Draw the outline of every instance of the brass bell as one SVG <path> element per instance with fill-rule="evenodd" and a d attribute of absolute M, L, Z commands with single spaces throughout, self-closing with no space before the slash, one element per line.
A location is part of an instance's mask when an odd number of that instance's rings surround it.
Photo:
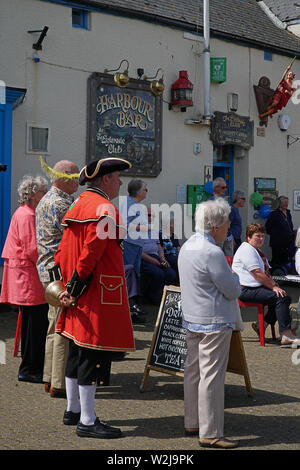
<path fill-rule="evenodd" d="M 116 73 L 114 76 L 114 81 L 118 87 L 122 87 L 120 88 L 126 87 L 129 81 L 128 72 L 126 69 L 123 73 Z"/>
<path fill-rule="evenodd" d="M 144 80 L 149 80 L 154 79 L 156 80 L 152 80 L 150 84 L 150 89 L 153 94 L 157 96 L 161 95 L 163 92 L 165 87 L 164 86 L 163 80 L 164 78 L 164 74 L 163 69 L 159 68 L 156 73 L 155 76 L 151 77 L 144 76 Z M 155 78 L 157 77 L 159 72 L 161 72 L 161 77 L 159 80 Z"/>
<path fill-rule="evenodd" d="M 50 283 L 45 290 L 45 296 L 47 303 L 55 307 L 61 307 L 61 302 L 60 304 L 59 296 L 65 291 L 65 287 L 62 281 L 61 280 L 57 280 Z"/>
<path fill-rule="evenodd" d="M 114 81 L 117 86 L 121 88 L 126 87 L 129 81 L 128 71 L 129 65 L 129 61 L 128 63 L 127 59 L 123 59 L 117 69 L 113 69 L 107 70 L 109 69 L 104 69 L 104 73 L 114 72 L 118 72 L 114 74 Z M 127 66 L 127 67 L 123 72 L 119 72 L 118 71 L 124 62 L 126 62 Z"/>
<path fill-rule="evenodd" d="M 150 85 L 150 89 L 153 94 L 157 96 L 161 95 L 162 94 L 164 90 L 164 86 L 163 81 L 161 78 L 160 80 L 152 81 Z"/>

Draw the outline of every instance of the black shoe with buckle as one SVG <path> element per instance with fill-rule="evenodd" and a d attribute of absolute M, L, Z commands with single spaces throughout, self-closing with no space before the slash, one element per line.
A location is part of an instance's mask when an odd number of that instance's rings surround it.
<path fill-rule="evenodd" d="M 78 424 L 76 430 L 76 434 L 80 437 L 87 437 L 107 439 L 118 438 L 122 437 L 122 431 L 118 428 L 112 427 L 103 422 L 98 419 L 97 417 L 93 425 L 83 425 L 80 421 Z"/>
<path fill-rule="evenodd" d="M 80 411 L 79 413 L 75 413 L 71 411 L 65 411 L 64 413 L 63 420 L 63 424 L 68 425 L 76 425 L 79 423 L 80 417 Z"/>
<path fill-rule="evenodd" d="M 136 303 L 131 306 L 130 307 L 130 311 L 132 314 L 143 315 L 147 315 L 147 311 L 146 313 L 139 304 Z"/>

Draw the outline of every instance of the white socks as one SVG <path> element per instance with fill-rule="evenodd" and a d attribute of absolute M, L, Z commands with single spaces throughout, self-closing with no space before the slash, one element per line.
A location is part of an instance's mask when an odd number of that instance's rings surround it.
<path fill-rule="evenodd" d="M 67 411 L 71 411 L 74 413 L 79 413 L 81 409 L 79 399 L 79 388 L 77 380 L 77 378 L 73 378 L 65 377 L 66 388 L 67 404 Z"/>
<path fill-rule="evenodd" d="M 80 422 L 85 425 L 93 425 L 95 421 L 96 417 L 94 410 L 94 401 L 95 397 L 96 385 L 86 385 L 78 386 L 77 378 L 73 378 L 65 377 L 66 383 L 67 407 L 67 411 L 72 411 L 73 413 L 77 413 L 81 412 L 80 418 Z"/>
<path fill-rule="evenodd" d="M 96 417 L 94 410 L 94 403 L 96 387 L 96 383 L 95 385 L 83 385 L 79 386 L 79 394 L 80 398 L 81 410 L 80 422 L 85 425 L 93 425 L 95 421 Z"/>

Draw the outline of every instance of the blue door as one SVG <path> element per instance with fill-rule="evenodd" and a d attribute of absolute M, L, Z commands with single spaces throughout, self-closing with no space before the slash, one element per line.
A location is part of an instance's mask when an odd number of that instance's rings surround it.
<path fill-rule="evenodd" d="M 1 171 L 0 174 L 0 256 L 3 248 L 10 222 L 11 214 L 11 153 L 12 131 L 12 104 L 0 104 L 0 165 L 6 165 L 6 171 Z M 3 260 L 0 258 L 0 264 L 3 264 Z"/>
<path fill-rule="evenodd" d="M 234 189 L 234 147 L 231 145 L 227 145 L 223 146 L 218 146 L 214 147 L 213 175 L 213 179 L 218 177 L 222 177 L 226 182 L 227 187 L 226 196 L 228 196 L 228 202 L 232 203 L 231 202 Z"/>

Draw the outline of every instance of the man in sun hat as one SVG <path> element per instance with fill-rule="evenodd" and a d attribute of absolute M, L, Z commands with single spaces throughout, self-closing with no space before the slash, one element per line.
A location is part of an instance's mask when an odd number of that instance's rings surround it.
<path fill-rule="evenodd" d="M 120 171 L 130 168 L 131 164 L 126 160 L 115 158 L 104 158 L 87 164 L 80 172 L 79 185 L 87 185 L 87 189 L 81 194 L 67 212 L 62 222 L 65 228 L 62 239 L 55 257 L 56 265 L 60 270 L 66 289 L 60 297 L 63 309 L 57 324 L 57 332 L 70 339 L 70 350 L 66 370 L 67 409 L 63 419 L 64 424 L 77 425 L 76 432 L 78 436 L 100 438 L 117 438 L 122 436 L 121 430 L 107 425 L 96 418 L 94 410 L 94 401 L 97 381 L 102 361 L 106 361 L 112 351 L 134 351 L 134 340 L 127 295 L 121 244 L 126 230 L 123 226 L 118 211 L 110 200 L 118 196 L 121 184 Z"/>

